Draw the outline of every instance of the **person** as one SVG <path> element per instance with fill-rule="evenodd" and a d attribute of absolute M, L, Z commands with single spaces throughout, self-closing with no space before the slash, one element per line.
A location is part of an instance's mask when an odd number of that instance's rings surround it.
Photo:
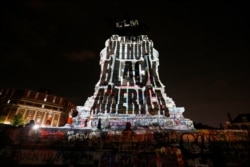
<path fill-rule="evenodd" d="M 25 128 L 26 127 L 32 128 L 35 124 L 35 121 L 34 120 L 30 120 L 29 123 L 25 124 Z"/>
<path fill-rule="evenodd" d="M 127 140 L 131 140 L 131 142 L 135 134 L 133 130 L 131 128 L 131 123 L 129 122 L 127 122 L 125 128 L 122 132 L 123 139 Z"/>
<path fill-rule="evenodd" d="M 35 121 L 34 120 L 30 120 L 29 123 L 25 124 L 24 129 L 24 134 L 27 138 L 28 137 L 32 136 L 32 130 L 35 125 Z"/>

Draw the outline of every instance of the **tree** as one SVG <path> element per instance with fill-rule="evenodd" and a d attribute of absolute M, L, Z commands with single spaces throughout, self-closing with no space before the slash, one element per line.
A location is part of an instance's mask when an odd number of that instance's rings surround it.
<path fill-rule="evenodd" d="M 20 114 L 16 114 L 11 122 L 12 125 L 17 127 L 20 126 L 24 125 L 24 120 L 22 114 L 18 113 Z"/>
<path fill-rule="evenodd" d="M 0 123 L 4 123 L 5 119 L 5 116 L 0 116 Z"/>

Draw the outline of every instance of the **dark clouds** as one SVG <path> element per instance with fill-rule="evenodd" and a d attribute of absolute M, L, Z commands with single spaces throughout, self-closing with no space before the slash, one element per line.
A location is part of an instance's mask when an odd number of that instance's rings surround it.
<path fill-rule="evenodd" d="M 249 57 L 249 3 L 245 1 L 226 2 L 222 1 L 210 2 L 194 2 L 190 1 L 168 2 L 154 1 L 150 2 L 120 1 L 45 1 L 41 0 L 29 1 L 1 1 L 1 52 L 0 67 L 1 87 L 8 88 L 24 88 L 38 90 L 42 88 L 48 89 L 60 96 L 64 96 L 78 105 L 83 105 L 88 96 L 92 95 L 100 74 L 99 59 L 99 53 L 104 48 L 105 40 L 111 36 L 113 31 L 112 22 L 129 15 L 147 25 L 150 36 L 154 43 L 155 48 L 159 51 L 160 64 L 159 71 L 161 80 L 166 87 L 166 92 L 168 96 L 173 98 L 177 106 L 184 106 L 186 110 L 184 115 L 192 119 L 196 122 L 201 122 L 211 125 L 217 126 L 227 120 L 227 111 L 234 117 L 239 113 L 249 113 L 250 102 L 249 89 L 250 82 L 248 61 Z"/>

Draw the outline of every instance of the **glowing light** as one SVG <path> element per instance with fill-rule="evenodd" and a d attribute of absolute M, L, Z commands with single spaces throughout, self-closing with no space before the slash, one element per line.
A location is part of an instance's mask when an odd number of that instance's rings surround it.
<path fill-rule="evenodd" d="M 31 128 L 34 130 L 37 130 L 40 126 L 39 125 L 35 125 Z"/>

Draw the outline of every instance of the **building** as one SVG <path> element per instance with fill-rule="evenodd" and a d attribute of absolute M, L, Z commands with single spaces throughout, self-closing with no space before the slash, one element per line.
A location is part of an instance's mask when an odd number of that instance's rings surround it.
<path fill-rule="evenodd" d="M 72 113 L 75 109 L 75 105 L 69 101 L 64 98 L 53 95 L 46 91 L 42 92 L 24 89 L 0 89 L 0 111 L 1 119 L 6 123 L 10 123 L 13 119 L 15 115 L 20 114 L 23 116 L 24 122 L 25 124 L 31 122 L 29 121 L 34 120 L 35 124 L 41 126 L 48 126 L 57 127 L 65 125 L 67 122 L 69 115 L 71 116 Z"/>

